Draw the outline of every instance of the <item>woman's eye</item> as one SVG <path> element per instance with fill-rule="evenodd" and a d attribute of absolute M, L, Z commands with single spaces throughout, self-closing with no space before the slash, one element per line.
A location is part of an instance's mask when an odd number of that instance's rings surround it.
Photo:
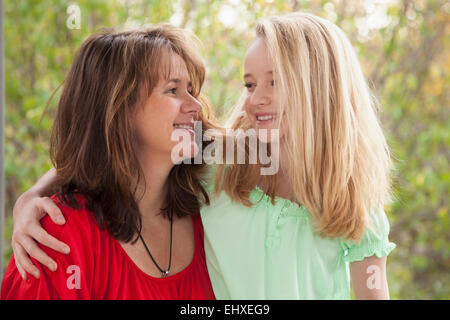
<path fill-rule="evenodd" d="M 168 90 L 167 89 L 167 93 L 176 94 L 177 88 L 175 87 L 173 88 L 172 88 Z"/>
<path fill-rule="evenodd" d="M 274 86 L 274 80 L 271 80 L 270 84 L 272 85 L 270 86 Z"/>

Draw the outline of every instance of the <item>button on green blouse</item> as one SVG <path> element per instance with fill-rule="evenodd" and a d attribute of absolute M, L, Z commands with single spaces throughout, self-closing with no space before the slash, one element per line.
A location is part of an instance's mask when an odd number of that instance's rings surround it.
<path fill-rule="evenodd" d="M 201 213 L 205 236 L 205 248 L 208 270 L 217 299 L 350 299 L 350 280 L 349 263 L 375 255 L 379 257 L 387 256 L 397 245 L 388 241 L 389 224 L 384 211 L 371 213 L 372 223 L 371 228 L 367 227 L 362 240 L 358 243 L 337 238 L 322 238 L 314 232 L 310 215 L 306 208 L 283 198 L 277 198 L 273 206 L 271 200 L 259 188 L 255 188 L 249 198 L 255 205 L 249 208 L 232 201 L 224 192 L 211 200 L 211 205 L 202 207 Z"/>

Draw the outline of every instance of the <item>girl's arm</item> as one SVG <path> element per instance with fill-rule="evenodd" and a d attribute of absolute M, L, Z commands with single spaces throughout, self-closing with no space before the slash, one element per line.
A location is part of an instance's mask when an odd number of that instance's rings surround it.
<path fill-rule="evenodd" d="M 374 255 L 359 261 L 352 262 L 350 265 L 351 277 L 355 298 L 359 300 L 389 300 L 389 292 L 386 274 L 386 257 L 379 258 Z"/>
<path fill-rule="evenodd" d="M 73 249 L 70 254 L 62 254 L 40 244 L 40 248 L 56 262 L 59 268 L 53 272 L 34 259 L 35 266 L 40 272 L 40 278 L 29 277 L 28 281 L 23 281 L 15 262 L 15 252 L 12 256 L 2 282 L 0 300 L 51 300 L 62 299 L 66 300 L 89 299 L 93 298 L 91 289 L 96 289 L 91 280 L 98 280 L 93 276 L 95 253 L 101 253 L 102 249 L 94 246 L 93 238 L 98 239 L 101 231 L 97 228 L 90 228 L 91 224 L 88 213 L 83 209 L 75 210 L 57 202 L 67 222 L 63 225 L 54 224 L 49 215 L 45 216 L 40 222 L 43 228 L 51 235 L 69 244 Z"/>
<path fill-rule="evenodd" d="M 56 271 L 57 265 L 43 250 L 38 247 L 36 241 L 56 251 L 66 254 L 70 252 L 70 248 L 64 243 L 58 240 L 46 232 L 41 226 L 39 222 L 47 213 L 53 222 L 59 225 L 63 225 L 66 222 L 58 206 L 49 198 L 45 196 L 52 194 L 51 188 L 56 180 L 56 170 L 51 168 L 44 176 L 39 179 L 35 185 L 19 197 L 16 202 L 13 209 L 13 217 L 14 225 L 11 245 L 13 249 L 17 268 L 22 278 L 27 279 L 27 272 L 37 278 L 41 275 L 39 271 L 30 259 L 29 255 L 44 265 L 52 271 Z"/>

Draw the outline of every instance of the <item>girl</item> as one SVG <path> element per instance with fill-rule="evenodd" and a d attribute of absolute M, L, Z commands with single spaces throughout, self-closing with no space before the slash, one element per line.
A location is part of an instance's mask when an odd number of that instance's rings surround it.
<path fill-rule="evenodd" d="M 279 130 L 279 141 L 271 139 L 270 146 L 277 144 L 280 150 L 278 173 L 269 177 L 260 175 L 261 164 L 218 165 L 215 187 L 216 197 L 201 212 L 205 233 L 205 247 L 208 269 L 216 297 L 222 299 L 348 299 L 350 295 L 350 272 L 356 299 L 389 299 L 385 269 L 386 257 L 396 246 L 388 240 L 389 225 L 382 206 L 390 200 L 389 176 L 391 163 L 387 146 L 376 116 L 374 104 L 352 46 L 341 30 L 325 20 L 309 14 L 293 13 L 284 16 L 262 19 L 256 29 L 257 37 L 248 50 L 245 60 L 244 82 L 247 91 L 244 104 L 240 105 L 230 120 L 232 129 L 267 129 L 271 135 Z M 48 211 L 55 219 L 58 215 L 53 205 L 34 205 L 45 184 L 41 183 L 39 188 L 29 194 L 17 204 L 17 212 L 27 212 L 31 206 L 33 212 Z M 31 235 L 35 238 L 40 229 L 36 227 L 36 219 L 29 214 L 17 220 L 16 240 L 29 239 L 22 225 L 28 221 L 34 225 Z M 47 237 L 46 242 L 57 247 L 60 243 Z"/>
<path fill-rule="evenodd" d="M 389 175 L 391 163 L 386 142 L 376 117 L 374 105 L 352 46 L 342 31 L 330 22 L 309 14 L 295 13 L 263 20 L 256 27 L 256 38 L 247 51 L 244 69 L 244 80 L 247 91 L 244 102 L 231 117 L 231 128 L 249 129 L 274 131 L 279 129 L 280 169 L 274 176 L 260 176 L 261 165 L 219 165 L 216 182 L 216 190 L 225 189 L 209 206 L 202 208 L 201 214 L 205 229 L 205 247 L 209 271 L 216 297 L 239 299 L 346 299 L 350 297 L 350 270 L 356 298 L 389 298 L 385 270 L 386 256 L 396 245 L 388 241 L 389 225 L 382 206 L 390 200 Z"/>
<path fill-rule="evenodd" d="M 67 243 L 71 250 L 66 256 L 44 247 L 44 251 L 56 262 L 50 271 L 37 265 L 40 275 L 22 282 L 23 271 L 15 265 L 15 258 L 21 254 L 18 250 L 11 260 L 2 284 L 1 299 L 213 299 L 214 295 L 207 272 L 203 244 L 203 232 L 199 212 L 201 198 L 208 202 L 208 197 L 201 184 L 202 166 L 173 165 L 171 153 L 173 147 L 172 134 L 176 131 L 186 131 L 192 139 L 182 141 L 193 155 L 197 148 L 193 140 L 193 119 L 202 119 L 206 127 L 211 126 L 208 118 L 201 113 L 200 90 L 204 80 L 205 68 L 191 38 L 183 30 L 165 25 L 145 29 L 117 32 L 110 30 L 91 36 L 82 45 L 66 78 L 53 129 L 51 143 L 51 157 L 56 169 L 54 184 L 57 193 L 51 198 L 62 213 L 66 222 L 62 227 L 54 224 L 46 217 L 41 222 L 47 232 Z"/>

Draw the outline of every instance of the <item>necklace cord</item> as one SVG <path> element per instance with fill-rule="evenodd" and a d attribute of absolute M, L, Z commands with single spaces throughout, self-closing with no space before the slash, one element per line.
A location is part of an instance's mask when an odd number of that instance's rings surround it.
<path fill-rule="evenodd" d="M 144 245 L 145 248 L 151 259 L 155 265 L 162 274 L 163 277 L 165 277 L 169 274 L 171 266 L 172 256 L 172 248 L 173 220 L 173 216 L 171 213 L 170 218 L 170 249 L 169 264 L 167 270 L 163 270 L 157 263 L 151 253 L 148 247 L 141 234 L 141 232 L 139 232 L 139 237 Z"/>

